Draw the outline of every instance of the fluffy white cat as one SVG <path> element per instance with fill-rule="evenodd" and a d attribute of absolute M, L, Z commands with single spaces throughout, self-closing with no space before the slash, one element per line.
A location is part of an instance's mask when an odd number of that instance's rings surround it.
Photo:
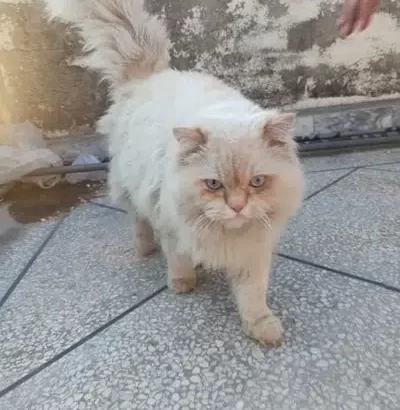
<path fill-rule="evenodd" d="M 113 200 L 129 200 L 132 221 L 135 225 L 136 246 L 141 254 L 147 255 L 156 249 L 156 243 L 160 243 L 168 264 L 168 285 L 174 291 L 179 293 L 192 291 L 196 284 L 196 265 L 201 264 L 207 268 L 225 270 L 230 281 L 246 333 L 263 344 L 278 344 L 282 337 L 282 325 L 266 304 L 266 293 L 273 250 L 284 227 L 301 202 L 303 179 L 292 136 L 294 115 L 263 109 L 214 77 L 200 73 L 175 71 L 169 67 L 168 38 L 163 22 L 146 12 L 141 0 L 46 0 L 50 15 L 77 26 L 84 40 L 86 56 L 79 61 L 89 69 L 98 71 L 109 82 L 113 104 L 106 115 L 98 122 L 98 130 L 109 136 L 111 160 L 109 182 Z"/>

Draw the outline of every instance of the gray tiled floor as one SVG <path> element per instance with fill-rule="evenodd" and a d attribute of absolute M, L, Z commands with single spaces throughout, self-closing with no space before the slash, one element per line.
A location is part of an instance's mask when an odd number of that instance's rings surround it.
<path fill-rule="evenodd" d="M 0 306 L 2 303 L 2 299 L 26 265 L 29 259 L 32 258 L 39 249 L 46 238 L 51 234 L 56 222 L 45 222 L 16 228 L 15 223 L 9 215 L 8 210 L 5 206 L 4 208 L 0 208 L 2 226 L 0 228 Z"/>
<path fill-rule="evenodd" d="M 281 247 L 283 253 L 334 268 L 400 287 L 400 174 L 381 171 L 366 168 L 358 170 L 323 192 L 306 202 L 297 216 L 290 224 Z"/>
<path fill-rule="evenodd" d="M 393 410 L 400 408 L 400 345 L 400 173 L 396 172 L 400 161 L 400 150 L 387 150 L 304 160 L 308 183 L 305 204 L 288 228 L 275 265 L 269 296 L 272 307 L 282 318 L 286 332 L 283 347 L 263 348 L 246 338 L 242 332 L 233 301 L 223 276 L 202 272 L 199 288 L 192 295 L 174 296 L 164 287 L 165 264 L 158 255 L 146 261 L 139 259 L 131 248 L 130 229 L 125 214 L 93 204 L 78 208 L 62 222 L 29 269 L 23 269 L 55 225 L 43 223 L 26 229 L 42 233 L 11 237 L 3 249 L 10 257 L 0 259 L 8 287 L 22 271 L 21 280 L 0 309 L 0 406 L 1 410 L 50 409 L 213 409 L 332 410 L 372 409 Z"/>
<path fill-rule="evenodd" d="M 28 373 L 109 320 L 164 285 L 164 276 L 165 270 L 163 261 L 155 258 L 144 261 L 135 256 L 126 222 L 125 215 L 91 205 L 77 209 L 70 217 L 65 219 L 52 239 L 34 263 L 20 284 L 3 307 L 0 325 L 0 353 L 0 390 Z"/>
<path fill-rule="evenodd" d="M 275 350 L 265 349 L 247 341 L 243 336 L 230 294 L 222 278 L 214 276 L 204 277 L 197 293 L 178 298 L 167 292 L 161 294 L 121 321 L 12 392 L 4 401 L 5 408 L 56 408 L 59 403 L 73 403 L 79 394 L 84 408 L 121 408 L 156 409 L 179 408 L 216 409 L 253 408 L 262 409 L 266 403 L 274 404 L 270 408 L 359 409 L 366 400 L 372 405 L 385 405 L 385 409 L 395 409 L 400 393 L 395 394 L 400 366 L 400 351 L 396 346 L 400 333 L 400 308 L 398 295 L 387 291 L 295 263 L 284 261 L 276 270 L 270 292 L 273 307 L 283 316 L 287 330 L 285 346 Z M 43 394 L 38 397 L 37 392 L 43 390 Z"/>
<path fill-rule="evenodd" d="M 309 198 L 312 196 L 316 195 L 319 191 L 323 189 L 330 184 L 334 183 L 334 182 L 348 174 L 351 170 L 346 169 L 342 170 L 333 170 L 311 173 L 305 173 L 305 190 L 304 197 Z"/>

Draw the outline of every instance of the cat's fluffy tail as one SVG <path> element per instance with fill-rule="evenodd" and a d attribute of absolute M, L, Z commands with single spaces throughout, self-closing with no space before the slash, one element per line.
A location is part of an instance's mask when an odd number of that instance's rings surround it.
<path fill-rule="evenodd" d="M 85 56 L 77 60 L 78 64 L 100 73 L 104 79 L 110 82 L 111 87 L 115 89 L 132 79 L 139 78 L 144 78 L 169 67 L 169 40 L 165 26 L 157 17 L 149 15 L 144 9 L 143 0 L 45 0 L 50 19 L 58 19 L 67 23 L 71 23 L 79 28 L 84 44 Z"/>

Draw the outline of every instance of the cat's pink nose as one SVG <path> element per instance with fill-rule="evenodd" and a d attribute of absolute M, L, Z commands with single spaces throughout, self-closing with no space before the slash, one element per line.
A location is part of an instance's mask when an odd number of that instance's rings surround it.
<path fill-rule="evenodd" d="M 236 200 L 230 201 L 230 205 L 229 203 L 230 208 L 236 212 L 236 213 L 240 213 L 245 206 L 245 201 L 244 201 L 240 199 Z"/>

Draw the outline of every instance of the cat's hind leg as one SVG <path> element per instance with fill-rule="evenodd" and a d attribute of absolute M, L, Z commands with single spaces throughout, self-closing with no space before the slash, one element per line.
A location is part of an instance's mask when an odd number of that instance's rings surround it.
<path fill-rule="evenodd" d="M 149 256 L 157 250 L 157 245 L 154 237 L 154 233 L 151 225 L 146 219 L 136 218 L 135 225 L 135 244 L 138 251 L 141 256 Z"/>
<path fill-rule="evenodd" d="M 122 179 L 113 162 L 111 164 L 108 181 L 110 196 L 114 204 L 127 209 L 128 216 L 133 225 L 133 235 L 135 248 L 141 256 L 148 256 L 157 250 L 157 246 L 152 227 L 149 221 L 138 213 L 130 195 L 121 183 Z"/>

